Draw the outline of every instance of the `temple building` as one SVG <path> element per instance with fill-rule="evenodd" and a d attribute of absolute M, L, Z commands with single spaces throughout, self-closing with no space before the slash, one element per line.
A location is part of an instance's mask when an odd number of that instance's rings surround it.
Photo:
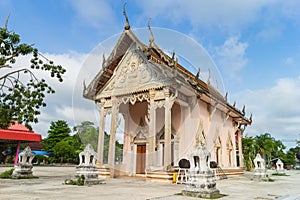
<path fill-rule="evenodd" d="M 150 26 L 148 24 L 150 35 L 149 44 L 143 44 L 131 30 L 125 11 L 126 23 L 123 32 L 108 58 L 103 58 L 102 68 L 88 86 L 84 86 L 83 97 L 92 100 L 98 105 L 100 118 L 98 145 L 98 166 L 107 169 L 109 176 L 113 177 L 119 174 L 133 176 L 139 174 L 144 174 L 155 177 L 155 173 L 170 175 L 181 159 L 188 158 L 197 140 L 205 144 L 211 155 L 211 159 L 224 169 L 241 169 L 243 165 L 242 142 L 243 132 L 247 125 L 251 125 L 252 119 L 245 116 L 245 109 L 238 109 L 227 101 L 227 94 L 223 96 L 207 81 L 200 80 L 199 73 L 193 74 L 180 64 L 174 55 L 167 55 L 155 42 Z M 116 130 L 120 123 L 120 116 L 124 121 L 124 135 L 123 158 L 122 163 L 116 164 L 115 153 Z M 108 157 L 108 163 L 103 163 L 104 139 L 105 123 L 110 114 L 110 139 Z"/>

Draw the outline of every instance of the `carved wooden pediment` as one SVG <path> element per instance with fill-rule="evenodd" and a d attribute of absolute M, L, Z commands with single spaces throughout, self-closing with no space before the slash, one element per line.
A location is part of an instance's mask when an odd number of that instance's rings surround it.
<path fill-rule="evenodd" d="M 136 48 L 133 44 L 131 49 L 127 52 L 123 59 L 121 60 L 112 77 L 104 87 L 98 94 L 97 97 L 101 98 L 102 97 L 116 96 L 121 95 L 144 91 L 155 88 L 159 88 L 171 85 L 173 80 L 167 74 L 171 72 L 165 73 L 166 69 L 163 69 L 163 67 L 160 67 L 149 62 L 141 50 Z M 167 70 L 172 70 L 171 68 Z"/>

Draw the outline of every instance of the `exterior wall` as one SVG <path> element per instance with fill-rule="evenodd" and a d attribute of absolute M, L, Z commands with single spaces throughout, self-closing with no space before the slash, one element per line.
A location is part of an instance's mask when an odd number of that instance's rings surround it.
<path fill-rule="evenodd" d="M 210 117 L 207 107 L 207 103 L 200 100 L 193 108 L 189 108 L 183 109 L 185 114 L 184 120 L 181 122 L 182 126 L 181 125 L 178 132 L 180 136 L 179 159 L 183 158 L 187 158 L 189 153 L 193 148 L 197 140 L 195 140 L 198 129 L 203 131 L 208 151 L 211 153 L 211 159 L 215 161 L 217 160 L 216 155 L 216 146 L 218 146 L 217 141 L 218 137 L 220 140 L 219 165 L 224 168 L 237 167 L 236 158 L 235 135 L 235 131 L 232 122 L 232 118 L 229 117 L 227 120 L 223 118 L 221 112 L 217 109 Z M 229 158 L 229 153 L 230 155 L 230 161 Z"/>
<path fill-rule="evenodd" d="M 172 121 L 172 127 L 175 131 L 173 140 L 174 146 L 174 165 L 178 167 L 178 161 L 183 158 L 188 158 L 188 154 L 192 151 L 196 143 L 197 132 L 203 132 L 208 150 L 211 154 L 211 159 L 216 161 L 216 148 L 219 147 L 219 165 L 224 168 L 228 168 L 237 167 L 235 140 L 235 128 L 233 127 L 232 118 L 225 119 L 221 112 L 217 109 L 211 114 L 209 113 L 206 102 L 200 100 L 193 106 L 183 106 L 178 103 L 174 103 L 171 111 Z M 120 110 L 125 114 L 123 114 L 125 122 L 124 133 L 124 149 L 122 170 L 129 175 L 134 175 L 136 168 L 136 158 L 137 144 L 144 143 L 148 151 L 147 139 L 140 141 L 134 141 L 133 139 L 140 124 L 141 119 L 145 124 L 145 117 L 148 113 L 148 104 L 146 100 L 132 105 L 121 105 Z M 165 120 L 164 107 L 156 109 L 156 134 L 163 129 Z M 163 150 L 161 141 L 156 141 L 156 147 L 155 158 L 156 166 L 158 167 L 163 165 Z"/>

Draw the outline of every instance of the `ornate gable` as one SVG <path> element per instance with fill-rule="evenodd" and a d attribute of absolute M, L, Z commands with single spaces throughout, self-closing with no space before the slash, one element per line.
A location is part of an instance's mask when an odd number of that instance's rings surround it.
<path fill-rule="evenodd" d="M 109 97 L 115 95 L 124 95 L 132 93 L 141 92 L 154 88 L 159 88 L 173 84 L 172 75 L 172 69 L 159 66 L 149 62 L 147 58 L 142 51 L 133 44 L 128 50 L 114 71 L 112 76 L 103 88 L 97 93 L 96 99 L 104 97 Z"/>

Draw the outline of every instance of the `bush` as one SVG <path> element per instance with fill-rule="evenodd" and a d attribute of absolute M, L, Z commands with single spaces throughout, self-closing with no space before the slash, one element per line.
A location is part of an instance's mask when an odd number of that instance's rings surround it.
<path fill-rule="evenodd" d="M 45 164 L 49 163 L 49 158 L 47 156 L 41 155 L 36 155 L 33 160 L 32 163 L 40 165 L 38 164 Z"/>
<path fill-rule="evenodd" d="M 83 186 L 84 185 L 84 181 L 85 179 L 84 175 L 82 175 L 78 177 L 77 180 L 66 179 L 65 182 L 66 185 L 74 185 Z"/>
<path fill-rule="evenodd" d="M 14 168 L 12 168 L 10 169 L 5 171 L 0 174 L 0 178 L 2 178 L 6 179 L 11 178 L 11 176 L 14 170 Z"/>

